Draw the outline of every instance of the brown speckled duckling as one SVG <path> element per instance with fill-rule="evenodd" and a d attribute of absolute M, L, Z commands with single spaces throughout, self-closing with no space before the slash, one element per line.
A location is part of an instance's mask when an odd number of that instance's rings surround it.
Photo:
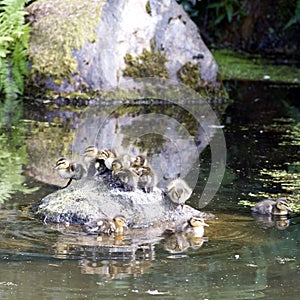
<path fill-rule="evenodd" d="M 87 172 L 87 176 L 90 177 L 95 175 L 102 174 L 107 170 L 107 167 L 105 165 L 104 159 L 102 159 L 98 156 L 100 156 L 100 152 L 97 147 L 93 146 L 89 146 L 85 148 L 84 153 L 84 159 L 87 164 L 89 164 L 88 170 Z"/>
<path fill-rule="evenodd" d="M 126 218 L 122 215 L 116 215 L 112 220 L 107 218 L 103 218 L 96 220 L 91 221 L 85 224 L 84 229 L 84 231 L 88 233 L 89 234 L 96 234 L 100 235 L 101 234 L 111 234 L 113 233 L 117 235 L 122 235 L 124 232 L 124 227 L 126 227 Z"/>
<path fill-rule="evenodd" d="M 65 179 L 69 179 L 69 180 L 65 187 L 66 187 L 71 183 L 73 179 L 77 180 L 81 179 L 85 171 L 82 165 L 78 163 L 72 162 L 71 162 L 66 158 L 62 157 L 56 161 L 56 163 L 54 167 L 55 170 L 58 170 L 58 174 L 63 178 Z"/>
<path fill-rule="evenodd" d="M 137 187 L 138 181 L 139 178 L 137 174 L 129 169 L 125 168 L 123 168 L 123 165 L 121 161 L 117 159 L 115 159 L 112 163 L 112 174 L 114 179 L 122 185 L 125 191 L 135 191 Z"/>
<path fill-rule="evenodd" d="M 185 203 L 190 197 L 192 193 L 192 189 L 189 187 L 185 181 L 179 178 L 176 179 L 171 181 L 168 185 L 166 191 L 166 193 L 170 200 L 176 204 L 181 205 L 183 206 Z"/>
<path fill-rule="evenodd" d="M 255 207 L 251 208 L 251 209 L 254 213 L 263 214 L 282 215 L 287 215 L 289 211 L 292 211 L 291 207 L 290 207 L 288 199 L 284 197 L 282 197 L 275 201 L 268 199 L 258 202 Z"/>
<path fill-rule="evenodd" d="M 138 182 L 138 186 L 143 189 L 146 193 L 153 192 L 153 188 L 155 187 L 157 183 L 157 179 L 156 175 L 154 171 L 151 167 L 147 166 L 142 166 L 136 170 L 137 175 L 138 173 L 139 178 Z"/>
<path fill-rule="evenodd" d="M 204 222 L 206 221 L 202 218 L 197 216 L 193 216 L 182 225 L 181 231 L 188 235 L 195 237 L 203 237 L 204 233 L 204 227 L 206 226 L 208 227 L 209 225 Z"/>
<path fill-rule="evenodd" d="M 117 157 L 117 155 L 115 151 L 111 149 L 103 149 L 99 151 L 98 159 L 103 159 L 106 167 L 110 170 L 112 170 L 112 163 Z"/>

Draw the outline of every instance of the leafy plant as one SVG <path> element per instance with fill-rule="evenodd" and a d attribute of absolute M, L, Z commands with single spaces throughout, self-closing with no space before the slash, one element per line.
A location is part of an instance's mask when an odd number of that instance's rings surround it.
<path fill-rule="evenodd" d="M 10 122 L 15 108 L 19 104 L 17 97 L 23 93 L 24 89 L 24 79 L 28 72 L 27 59 L 27 52 L 29 37 L 29 25 L 25 23 L 25 14 L 24 7 L 28 0 L 2 0 L 0 6 L 0 93 L 4 94 L 4 100 L 1 104 L 0 109 L 0 127 Z"/>
<path fill-rule="evenodd" d="M 295 11 L 295 14 L 294 15 L 288 22 L 284 27 L 284 30 L 288 29 L 291 26 L 295 24 L 300 21 L 300 0 L 297 0 Z"/>
<path fill-rule="evenodd" d="M 244 14 L 243 10 L 241 7 L 240 1 L 236 0 L 226 0 L 224 1 L 219 1 L 211 3 L 207 5 L 207 8 L 215 9 L 216 13 L 216 17 L 217 17 L 214 23 L 216 25 L 220 23 L 227 17 L 227 21 L 231 24 L 233 17 L 239 14 Z"/>

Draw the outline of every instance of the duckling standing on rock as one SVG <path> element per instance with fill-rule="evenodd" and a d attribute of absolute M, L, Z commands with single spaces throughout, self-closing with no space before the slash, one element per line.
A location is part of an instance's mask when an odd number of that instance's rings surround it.
<path fill-rule="evenodd" d="M 176 204 L 180 205 L 183 207 L 185 203 L 190 197 L 192 193 L 192 189 L 189 187 L 185 181 L 179 178 L 177 178 L 170 182 L 167 187 L 166 192 L 166 193 L 170 200 Z"/>
<path fill-rule="evenodd" d="M 115 151 L 110 149 L 104 149 L 100 151 L 98 157 L 99 159 L 103 159 L 106 167 L 110 170 L 112 170 L 112 163 L 117 157 L 117 155 Z"/>
<path fill-rule="evenodd" d="M 125 191 L 135 191 L 137 187 L 138 181 L 139 178 L 137 174 L 129 169 L 125 168 L 124 169 L 122 163 L 120 160 L 116 159 L 112 162 L 112 175 L 114 179 L 122 185 Z"/>
<path fill-rule="evenodd" d="M 147 166 L 148 164 L 147 158 L 143 155 L 138 155 L 132 163 L 131 165 L 133 168 L 137 168 L 138 170 L 138 168 L 143 166 Z"/>
<path fill-rule="evenodd" d="M 65 187 L 69 186 L 73 179 L 77 180 L 81 179 L 85 171 L 82 165 L 78 163 L 74 163 L 63 157 L 59 159 L 58 159 L 55 164 L 54 169 L 57 169 L 60 176 L 61 177 L 65 179 L 69 179 L 69 180 Z"/>
<path fill-rule="evenodd" d="M 109 235 L 113 233 L 117 235 L 122 235 L 124 232 L 124 227 L 126 226 L 126 222 L 127 222 L 125 217 L 121 215 L 116 215 L 112 220 L 110 219 L 104 218 L 96 220 L 91 221 L 85 224 L 84 229 L 84 231 L 88 233 L 89 234 L 109 234 Z"/>
<path fill-rule="evenodd" d="M 280 198 L 276 201 L 271 200 L 267 199 L 260 202 L 254 207 L 250 209 L 255 213 L 262 214 L 282 215 L 287 215 L 289 211 L 292 211 L 291 206 L 290 208 L 289 202 L 287 198 L 283 197 L 284 198 Z"/>
<path fill-rule="evenodd" d="M 138 185 L 140 187 L 144 189 L 146 193 L 148 193 L 153 192 L 153 188 L 155 187 L 157 183 L 157 179 L 156 175 L 154 171 L 151 167 L 147 166 L 143 166 L 136 170 L 137 175 L 139 176 Z"/>
<path fill-rule="evenodd" d="M 99 158 L 100 154 L 100 151 L 94 146 L 89 146 L 85 148 L 84 153 L 84 159 L 89 165 L 87 173 L 88 178 L 89 177 L 91 177 L 95 175 L 102 174 L 107 170 L 107 167 L 105 166 L 104 159 Z"/>
<path fill-rule="evenodd" d="M 195 216 L 193 216 L 193 217 L 186 221 L 182 226 L 181 231 L 185 233 L 186 235 L 194 237 L 203 237 L 204 233 L 204 227 L 206 226 L 208 227 L 209 225 L 205 223 L 205 221 L 203 218 Z"/>

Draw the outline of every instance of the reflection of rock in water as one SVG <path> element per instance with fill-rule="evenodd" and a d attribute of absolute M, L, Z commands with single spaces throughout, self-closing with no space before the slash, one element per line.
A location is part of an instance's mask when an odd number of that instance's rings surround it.
<path fill-rule="evenodd" d="M 101 260 L 85 259 L 81 259 L 80 262 L 80 266 L 83 274 L 98 274 L 103 276 L 108 279 L 113 279 L 122 278 L 128 275 L 136 275 L 134 276 L 142 275 L 151 267 L 152 263 L 148 260 L 131 260 L 125 261 L 109 260 Z"/>
<path fill-rule="evenodd" d="M 95 236 L 87 235 L 81 232 L 81 227 L 57 225 L 48 225 L 55 228 L 65 234 L 58 236 L 58 241 L 54 244 L 55 256 L 62 259 L 75 258 L 81 258 L 80 263 L 82 273 L 89 274 L 101 274 L 108 278 L 114 279 L 127 274 L 139 275 L 144 273 L 151 265 L 151 261 L 155 259 L 155 253 L 154 246 L 161 238 L 158 231 L 139 230 L 137 229 L 130 232 L 124 236 L 108 236 L 110 235 Z"/>
<path fill-rule="evenodd" d="M 195 116 L 180 106 L 166 101 L 164 105 L 151 105 L 151 101 L 146 105 L 114 105 L 88 109 L 82 119 L 82 123 L 78 128 L 72 148 L 72 152 L 81 153 L 87 145 L 95 145 L 99 148 L 109 148 L 114 149 L 119 153 L 127 153 L 135 157 L 137 154 L 146 154 L 150 159 L 150 163 L 156 172 L 159 186 L 165 187 L 170 180 L 178 177 L 178 173 L 182 178 L 187 176 L 187 181 L 191 187 L 195 186 L 198 177 L 199 165 L 199 155 L 208 144 L 213 136 L 214 129 L 209 126 L 217 121 L 216 116 L 208 113 L 205 105 L 200 100 L 196 103 L 189 104 L 190 110 Z M 200 125 L 198 120 L 203 120 Z"/>

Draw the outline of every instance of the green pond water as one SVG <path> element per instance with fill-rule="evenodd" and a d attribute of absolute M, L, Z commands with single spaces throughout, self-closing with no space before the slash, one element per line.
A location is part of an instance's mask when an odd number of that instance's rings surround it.
<path fill-rule="evenodd" d="M 207 118 L 216 132 L 222 130 L 225 136 L 227 163 L 221 186 L 215 185 L 216 193 L 206 206 L 200 201 L 213 164 L 211 140 L 203 132 L 207 125 L 198 121 L 207 113 L 196 106 L 190 110 L 198 113 L 196 122 L 189 113 L 174 105 L 155 104 L 148 106 L 119 104 L 118 112 L 108 107 L 108 111 L 113 111 L 113 118 L 107 120 L 90 112 L 88 119 L 80 106 L 53 104 L 26 105 L 24 115 L 19 127 L 13 128 L 11 133 L 1 133 L 1 153 L 0 252 L 0 299 L 151 299 L 155 297 L 159 299 L 298 299 L 300 292 L 300 253 L 299 144 L 300 140 L 298 87 L 257 82 L 231 82 L 226 83 L 233 102 L 227 105 L 226 110 L 218 114 L 219 123 Z M 78 233 L 77 227 L 45 223 L 34 218 L 28 208 L 42 197 L 56 190 L 65 183 L 51 170 L 56 158 L 65 154 L 76 158 L 82 147 L 100 140 L 106 145 L 117 144 L 121 136 L 125 145 L 135 144 L 131 149 L 133 153 L 138 148 L 151 152 L 154 165 L 160 168 L 160 181 L 163 188 L 163 178 L 182 173 L 195 189 L 188 204 L 215 215 L 215 219 L 206 221 L 209 225 L 205 232 L 205 240 L 195 240 L 191 244 L 178 235 L 173 239 L 139 233 L 140 242 L 133 244 L 132 236 L 122 238 L 87 236 Z M 286 220 L 276 220 L 269 218 L 255 218 L 250 211 L 250 206 L 266 197 L 274 199 L 286 195 L 292 200 L 294 211 Z M 145 114 L 154 113 L 151 120 L 157 120 L 161 125 L 150 130 L 144 129 L 151 126 L 145 120 Z M 134 135 L 135 128 L 141 128 L 141 124 L 146 125 L 141 129 L 144 134 Z M 199 161 L 194 160 L 195 148 L 200 152 Z M 189 148 L 190 136 L 195 137 L 195 143 Z M 101 122 L 99 133 L 90 134 L 98 127 Z M 83 118 L 85 126 L 80 125 Z M 193 162 L 188 169 L 189 160 Z M 194 165 L 198 166 L 195 173 Z"/>

